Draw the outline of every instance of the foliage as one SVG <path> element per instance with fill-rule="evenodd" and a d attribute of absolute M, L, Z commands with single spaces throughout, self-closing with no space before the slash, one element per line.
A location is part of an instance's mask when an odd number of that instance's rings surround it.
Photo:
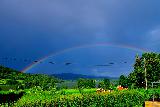
<path fill-rule="evenodd" d="M 15 85 L 0 85 L 0 89 L 4 91 L 12 90 L 16 90 L 17 88 L 17 86 Z"/>
<path fill-rule="evenodd" d="M 8 104 L 6 105 L 10 106 L 11 105 L 20 98 L 24 95 L 24 91 L 15 91 L 11 90 L 9 91 L 1 91 L 0 93 L 0 97 L 1 101 L 0 99 L 0 105 Z"/>
<path fill-rule="evenodd" d="M 100 81 L 98 84 L 98 88 L 102 88 L 105 89 L 105 86 L 104 81 Z"/>
<path fill-rule="evenodd" d="M 104 83 L 105 87 L 104 89 L 109 89 L 110 87 L 110 80 L 108 79 L 104 79 Z"/>
<path fill-rule="evenodd" d="M 95 88 L 96 82 L 95 84 L 95 80 L 89 79 L 79 79 L 77 83 L 78 85 L 79 90 L 80 89 L 85 88 Z"/>
<path fill-rule="evenodd" d="M 64 95 L 77 94 L 82 94 L 78 91 L 80 90 L 74 89 L 65 89 L 58 91 L 61 92 L 63 91 Z M 96 92 L 96 88 L 91 88 L 93 89 L 83 89 L 83 92 L 84 94 L 89 93 L 87 94 L 91 93 L 95 93 Z"/>
<path fill-rule="evenodd" d="M 57 89 L 60 89 L 58 90 L 63 89 L 77 89 L 78 88 L 77 85 L 77 81 L 75 80 L 70 81 L 72 80 L 65 80 L 61 82 L 56 84 Z"/>
<path fill-rule="evenodd" d="M 4 84 L 7 88 L 8 86 L 12 87 L 14 85 L 18 91 L 18 89 L 20 89 L 33 88 L 31 87 L 39 86 L 43 88 L 43 90 L 49 90 L 55 87 L 55 83 L 61 82 L 60 81 L 60 80 L 52 76 L 45 75 L 39 74 L 30 74 L 19 72 L 17 71 L 6 67 L 0 66 L 0 88 L 2 88 L 3 90 Z"/>
<path fill-rule="evenodd" d="M 128 87 L 128 81 L 127 77 L 126 77 L 123 75 L 121 75 L 119 79 L 119 85 L 121 85 L 123 87 Z"/>
<path fill-rule="evenodd" d="M 25 79 L 24 84 L 25 84 L 25 88 L 30 88 L 35 86 L 39 86 L 43 88 L 44 90 L 48 90 L 53 87 L 55 87 L 55 83 L 58 82 L 57 80 L 52 77 L 47 76 L 47 75 L 36 74 L 34 75 L 30 75 L 30 77 Z"/>
<path fill-rule="evenodd" d="M 144 68 L 145 66 L 147 74 L 146 77 L 148 82 L 148 86 L 151 87 L 151 82 L 158 81 L 160 80 L 160 54 L 154 53 L 143 53 L 141 57 L 137 55 L 136 58 L 134 66 L 134 70 L 133 72 L 129 74 L 128 78 L 130 86 L 132 86 L 140 88 L 145 87 L 145 75 Z M 144 59 L 146 60 L 144 63 Z"/>
<path fill-rule="evenodd" d="M 160 88 L 154 88 L 152 89 L 145 90 L 143 89 L 135 89 L 138 91 L 142 94 L 143 94 L 146 101 L 152 101 L 153 99 L 153 95 L 155 99 L 155 101 L 160 101 Z"/>
<path fill-rule="evenodd" d="M 98 87 L 98 88 L 109 89 L 110 89 L 111 85 L 110 80 L 108 79 L 104 79 L 104 80 L 99 82 Z"/>
<path fill-rule="evenodd" d="M 142 94 L 135 90 L 131 90 L 133 91 L 119 91 L 108 94 L 98 94 L 94 93 L 84 94 L 83 96 L 80 94 L 61 95 L 55 94 L 55 97 L 49 93 L 43 92 L 40 95 L 40 92 L 32 94 L 28 94 L 22 97 L 15 105 L 16 106 L 31 107 L 35 106 L 44 107 L 44 106 L 49 107 L 53 106 L 58 107 L 78 107 L 82 106 L 87 107 L 120 107 L 137 106 L 142 106 L 142 105 L 144 102 L 144 97 Z"/>

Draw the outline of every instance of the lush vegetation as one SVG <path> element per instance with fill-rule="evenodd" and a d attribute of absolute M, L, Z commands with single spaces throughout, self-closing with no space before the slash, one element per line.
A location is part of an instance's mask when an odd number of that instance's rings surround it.
<path fill-rule="evenodd" d="M 83 90 L 83 94 L 80 93 L 79 90 L 73 89 L 66 89 L 57 91 L 56 89 L 53 89 L 49 91 L 45 91 L 41 89 L 43 88 L 37 87 L 33 87 L 35 88 L 27 89 L 24 91 L 26 92 L 25 94 L 22 98 L 12 105 L 13 106 L 18 106 L 29 107 L 38 106 L 42 107 L 47 106 L 49 107 L 54 106 L 67 106 L 71 107 L 73 106 L 77 107 L 77 105 L 82 106 L 93 106 L 114 107 L 135 106 L 137 106 L 139 107 L 143 105 L 145 100 L 152 100 L 153 94 L 155 95 L 155 99 L 160 97 L 160 89 L 151 89 L 147 90 L 141 89 L 129 90 L 119 91 L 115 91 L 111 93 L 104 93 L 96 94 L 96 89 L 85 89 Z"/>
<path fill-rule="evenodd" d="M 72 81 L 66 80 L 62 80 L 58 79 L 53 76 L 44 75 L 40 74 L 30 74 L 22 73 L 12 69 L 0 66 L 0 99 L 2 99 L 0 102 L 1 106 L 30 107 L 36 106 L 43 107 L 78 107 L 76 106 L 83 107 L 81 106 L 88 107 L 133 107 L 131 106 L 138 107 L 142 107 L 145 101 L 150 100 L 154 97 L 156 101 L 160 101 L 160 89 L 159 85 L 155 85 L 154 88 L 151 88 L 151 82 L 158 81 L 160 80 L 160 54 L 152 53 L 145 53 L 140 56 L 136 55 L 135 63 L 133 72 L 132 72 L 127 76 L 121 75 L 118 81 L 114 80 L 115 81 L 105 78 L 101 80 L 91 79 L 80 79 Z M 98 93 L 96 92 L 97 88 L 102 88 L 106 90 L 111 90 L 106 92 Z M 125 90 L 117 90 L 118 84 L 125 88 Z M 146 79 L 147 80 L 147 84 L 148 90 L 145 89 L 146 85 Z M 70 84 L 71 86 L 67 85 Z"/>
<path fill-rule="evenodd" d="M 128 86 L 126 87 L 135 88 L 143 88 L 147 85 L 146 84 L 145 76 L 147 80 L 147 84 L 150 89 L 152 85 L 151 82 L 153 82 L 160 81 L 160 54 L 154 53 L 143 53 L 141 57 L 137 55 L 136 56 L 134 67 L 133 73 L 132 71 L 128 76 L 121 75 L 120 78 L 119 84 L 125 87 Z M 157 84 L 153 87 L 157 87 L 160 86 L 160 84 Z M 145 69 L 146 71 L 146 77 L 145 74 Z"/>
<path fill-rule="evenodd" d="M 7 91 L 1 91 L 0 93 L 0 97 L 1 101 L 0 99 L 0 104 L 4 105 L 2 104 L 10 106 L 11 105 L 12 105 L 24 95 L 24 91 L 15 91 L 11 90 L 9 91 L 5 92 Z"/>
<path fill-rule="evenodd" d="M 101 88 L 108 90 L 106 89 L 112 89 L 111 84 L 109 79 L 104 79 L 103 81 L 99 82 L 98 87 Z"/>
<path fill-rule="evenodd" d="M 78 82 L 78 88 L 95 88 L 95 84 L 96 86 L 95 81 L 96 80 L 89 79 L 79 79 Z"/>
<path fill-rule="evenodd" d="M 117 107 L 134 106 L 142 106 L 144 102 L 144 96 L 140 93 L 137 91 L 116 91 L 118 92 L 109 93 L 111 94 L 106 94 L 86 93 L 82 95 L 81 94 L 77 94 L 59 95 L 58 93 L 53 95 L 50 93 L 46 93 L 40 94 L 40 92 L 36 94 L 37 93 L 29 95 L 31 94 L 25 96 L 14 105 L 16 106 L 20 106 L 29 107 L 38 106 L 45 107 L 43 106 L 52 107 L 50 106 L 59 107 L 75 107 L 79 106 L 84 107 L 101 107 Z"/>
<path fill-rule="evenodd" d="M 55 87 L 55 83 L 61 82 L 62 81 L 58 79 L 53 77 L 53 76 L 44 75 L 40 74 L 30 74 L 22 73 L 6 67 L 0 66 L 0 90 L 7 90 L 12 89 L 16 90 L 30 88 L 37 86 L 42 86 L 40 87 L 44 89 L 42 90 L 50 90 L 48 89 L 53 88 Z"/>

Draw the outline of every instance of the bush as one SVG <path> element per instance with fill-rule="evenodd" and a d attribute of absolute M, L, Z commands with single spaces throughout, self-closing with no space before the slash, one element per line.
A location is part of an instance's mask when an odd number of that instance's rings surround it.
<path fill-rule="evenodd" d="M 0 102 L 0 105 L 6 105 L 7 103 L 8 106 L 12 104 L 16 101 L 23 96 L 24 92 L 23 91 L 17 92 L 10 90 L 12 91 L 6 91 L 8 92 L 4 91 L 2 92 L 1 90 L 0 95 L 0 100 L 1 98 Z"/>
<path fill-rule="evenodd" d="M 5 91 L 9 91 L 10 89 L 15 90 L 16 90 L 17 86 L 15 85 L 0 85 L 1 90 Z"/>
<path fill-rule="evenodd" d="M 147 89 L 149 90 L 140 89 L 136 90 L 138 91 L 142 94 L 143 94 L 146 101 L 152 101 L 153 99 L 153 94 L 156 101 L 160 101 L 160 88 L 158 89 L 159 88 L 155 89 Z"/>
<path fill-rule="evenodd" d="M 108 94 L 95 94 L 97 93 L 89 94 L 83 94 L 83 96 L 79 94 L 65 95 L 58 95 L 54 97 L 52 95 L 46 94 L 42 94 L 37 96 L 33 95 L 27 96 L 26 98 L 24 97 L 20 100 L 17 102 L 15 106 L 31 107 L 35 106 L 44 107 L 44 106 L 51 107 L 51 106 L 58 107 L 75 107 L 79 106 L 86 107 L 117 107 L 142 106 L 145 100 L 143 94 L 142 94 L 137 91 L 133 91 L 134 90 L 130 91 L 119 91 Z M 29 97 L 31 98 L 28 98 Z"/>

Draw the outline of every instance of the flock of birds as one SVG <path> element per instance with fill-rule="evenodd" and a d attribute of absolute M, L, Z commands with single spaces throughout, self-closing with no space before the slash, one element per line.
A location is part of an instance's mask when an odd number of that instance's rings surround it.
<path fill-rule="evenodd" d="M 42 63 L 42 61 L 34 60 L 31 61 L 30 59 L 22 59 L 19 61 L 23 62 L 27 62 L 30 63 L 28 62 L 37 63 Z M 16 61 L 19 59 L 15 58 L 4 57 L 0 59 L 3 61 Z M 103 64 L 93 65 L 96 66 L 100 66 L 98 67 L 107 66 L 111 66 L 115 64 L 116 63 L 111 62 L 107 64 Z M 68 66 L 74 63 L 70 62 L 65 62 L 64 65 Z M 57 64 L 54 62 L 50 61 L 47 63 L 52 64 Z M 128 63 L 126 61 L 122 63 Z"/>
<path fill-rule="evenodd" d="M 35 60 L 27 59 L 21 59 L 21 60 L 16 58 L 2 57 L 1 60 L 2 62 L 13 61 L 18 61 L 18 60 L 22 62 L 27 62 L 30 63 L 28 62 L 37 63 L 42 63 L 42 61 Z M 67 65 L 71 65 L 73 63 L 69 62 L 67 62 L 63 63 L 67 66 Z M 52 64 L 57 64 L 54 62 L 50 61 L 47 63 Z"/>
<path fill-rule="evenodd" d="M 96 65 L 97 66 L 111 66 L 115 64 L 116 63 L 111 62 L 108 64 Z M 126 63 L 128 62 L 123 62 Z"/>

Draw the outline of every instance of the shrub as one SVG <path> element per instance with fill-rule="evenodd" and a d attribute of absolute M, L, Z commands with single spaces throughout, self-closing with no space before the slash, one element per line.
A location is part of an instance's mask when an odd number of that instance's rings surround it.
<path fill-rule="evenodd" d="M 142 94 L 143 94 L 146 101 L 152 101 L 153 99 L 153 94 L 156 101 L 160 101 L 160 88 L 156 88 L 158 89 L 150 89 L 146 90 L 142 89 L 137 89 L 137 91 L 138 91 Z"/>
<path fill-rule="evenodd" d="M 0 93 L 0 97 L 1 101 L 0 99 L 0 105 L 6 105 L 7 103 L 8 106 L 12 104 L 16 101 L 23 96 L 24 92 L 23 91 L 17 92 L 15 92 L 11 90 L 12 91 L 6 91 L 8 92 L 5 91 Z"/>
<path fill-rule="evenodd" d="M 57 95 L 55 96 L 47 94 L 42 93 L 41 95 L 30 95 L 26 97 L 24 97 L 15 104 L 15 106 L 31 107 L 36 106 L 42 107 L 44 106 L 51 107 L 49 106 L 60 107 L 97 107 L 121 107 L 138 106 L 142 106 L 145 100 L 143 94 L 142 94 L 137 91 L 135 91 L 131 90 L 131 91 L 126 90 L 124 91 L 119 91 L 108 94 L 95 94 L 97 93 L 90 94 L 83 94 L 83 96 L 79 94 L 63 95 Z M 28 98 L 29 97 L 31 98 Z"/>

